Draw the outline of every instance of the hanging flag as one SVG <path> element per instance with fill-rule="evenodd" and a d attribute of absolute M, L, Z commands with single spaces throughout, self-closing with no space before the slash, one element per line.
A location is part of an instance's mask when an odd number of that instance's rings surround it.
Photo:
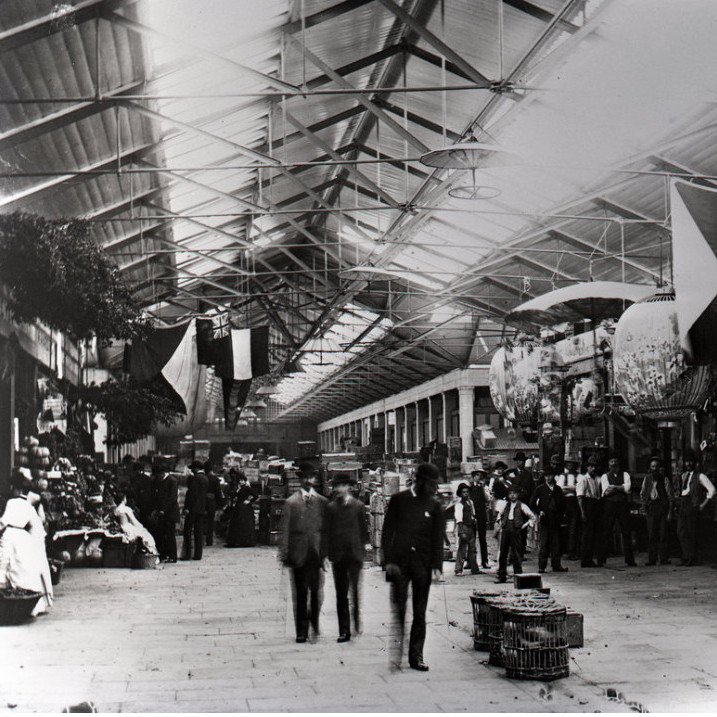
<path fill-rule="evenodd" d="M 251 385 L 251 379 L 236 381 L 232 379 L 222 379 L 223 390 L 224 406 L 225 428 L 228 430 L 232 430 L 236 427 L 236 423 L 239 416 L 239 411 L 243 406 L 248 396 Z"/>
<path fill-rule="evenodd" d="M 249 329 L 241 329 L 229 328 L 218 336 L 216 328 L 214 334 L 214 354 L 217 375 L 223 378 L 237 380 L 247 380 L 268 373 L 269 369 L 268 348 L 268 326 Z"/>
<path fill-rule="evenodd" d="M 675 303 L 680 341 L 683 349 L 696 365 L 717 361 L 717 343 L 713 339 L 717 326 L 717 189 L 707 188 L 680 180 L 673 180 L 671 187 L 671 209 Z"/>
<path fill-rule="evenodd" d="M 197 329 L 195 319 L 177 326 L 151 329 L 141 340 L 135 340 L 125 349 L 125 370 L 141 385 L 148 385 L 162 376 L 181 399 L 187 418 L 193 418 L 195 412 L 206 415 L 206 405 L 202 398 L 206 369 L 202 372 L 202 368 L 197 359 Z M 198 386 L 203 387 L 200 392 Z"/>
<path fill-rule="evenodd" d="M 185 335 L 188 324 L 179 325 L 165 328 L 157 328 L 149 329 L 142 339 L 136 339 L 125 345 L 123 363 L 124 371 L 132 376 L 139 385 L 146 385 L 157 378 L 178 347 Z"/>
<path fill-rule="evenodd" d="M 185 407 L 185 411 L 189 417 L 196 408 L 200 406 L 205 393 L 206 373 L 206 368 L 200 366 L 197 360 L 196 337 L 196 321 L 192 320 L 185 325 L 185 333 L 174 352 L 162 369 L 161 374 L 180 397 Z M 204 399 L 202 411 L 206 417 L 206 403 Z"/>

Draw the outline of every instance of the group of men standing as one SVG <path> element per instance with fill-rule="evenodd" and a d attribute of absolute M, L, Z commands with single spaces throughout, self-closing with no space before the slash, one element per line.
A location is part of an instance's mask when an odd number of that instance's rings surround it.
<path fill-rule="evenodd" d="M 617 525 L 619 529 L 626 566 L 636 566 L 632 543 L 631 518 L 631 476 L 620 467 L 619 458 L 610 457 L 607 472 L 600 474 L 596 456 L 589 457 L 580 471 L 578 460 L 568 455 L 563 462 L 559 456 L 552 457 L 542 479 L 534 482 L 533 474 L 525 468 L 525 456 L 521 451 L 515 455 L 516 467 L 510 470 L 500 461 L 495 464 L 489 484 L 481 472 L 473 472 L 471 484 L 461 483 L 457 492 L 460 499 L 455 508 L 458 543 L 456 574 L 462 574 L 466 558 L 473 574 L 478 572 L 475 542 L 476 535 L 481 545 L 483 567 L 487 567 L 487 552 L 484 547 L 489 505 L 493 506 L 495 524 L 500 542 L 498 573 L 498 582 L 506 582 L 508 561 L 512 563 L 514 572 L 520 574 L 526 551 L 526 538 L 529 527 L 538 525 L 538 571 L 545 572 L 549 560 L 554 573 L 567 571 L 560 561 L 565 551 L 571 559 L 579 559 L 582 568 L 604 567 Z M 684 460 L 684 471 L 674 484 L 667 478 L 659 458 L 653 458 L 640 490 L 640 499 L 646 518 L 649 566 L 669 563 L 668 546 L 668 525 L 673 516 L 677 515 L 677 533 L 680 543 L 683 565 L 694 565 L 697 558 L 697 519 L 716 491 L 705 474 L 695 470 L 695 459 L 689 455 Z M 565 528 L 566 546 L 560 540 Z"/>
<path fill-rule="evenodd" d="M 177 563 L 176 527 L 180 518 L 178 481 L 176 476 L 165 469 L 162 465 L 139 462 L 132 469 L 128 497 L 140 520 L 152 532 L 162 562 Z M 224 504 L 220 478 L 211 470 L 211 464 L 195 461 L 190 466 L 190 473 L 187 479 L 187 488 L 181 513 L 184 517 L 182 560 L 201 560 L 204 545 L 213 545 L 215 513 Z"/>
<path fill-rule="evenodd" d="M 282 516 L 279 558 L 291 571 L 297 644 L 308 642 L 310 630 L 319 634 L 319 615 L 322 597 L 322 572 L 331 561 L 335 587 L 339 628 L 338 643 L 351 640 L 351 617 L 355 631 L 360 631 L 360 578 L 369 536 L 365 506 L 349 493 L 354 479 L 347 473 L 336 473 L 332 482 L 334 495 L 331 502 L 317 493 L 318 469 L 309 462 L 302 462 L 298 467 L 302 485 L 286 502 Z M 419 464 L 411 487 L 392 496 L 386 510 L 381 539 L 381 547 L 386 578 L 391 584 L 391 602 L 393 617 L 391 660 L 394 667 L 400 667 L 403 653 L 406 606 L 410 585 L 412 592 L 413 616 L 408 648 L 409 667 L 421 671 L 429 670 L 422 657 L 426 631 L 425 616 L 431 582 L 442 574 L 445 524 L 443 510 L 435 496 L 440 479 L 439 471 L 433 464 Z"/>

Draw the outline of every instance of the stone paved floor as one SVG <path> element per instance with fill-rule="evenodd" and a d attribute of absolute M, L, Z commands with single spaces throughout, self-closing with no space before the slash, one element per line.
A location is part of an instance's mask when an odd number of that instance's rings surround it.
<path fill-rule="evenodd" d="M 545 573 L 544 580 L 558 600 L 585 614 L 585 648 L 571 650 L 571 676 L 552 683 L 507 680 L 502 669 L 485 664 L 486 654 L 472 650 L 472 617 L 469 595 L 475 587 L 494 588 L 492 574 L 453 576 L 453 563 L 446 563 L 446 583 L 432 586 L 425 657 L 431 668 L 429 673 L 388 671 L 388 587 L 379 568 L 369 567 L 363 571 L 364 633 L 347 644 L 337 645 L 333 586 L 328 578 L 322 617 L 322 636 L 313 644 L 295 645 L 287 574 L 278 568 L 273 547 L 229 550 L 216 546 L 207 550 L 204 560 L 139 571 L 123 569 L 66 569 L 51 613 L 23 626 L 0 627 L 0 712 L 57 712 L 69 705 L 91 700 L 101 712 L 240 712 L 244 711 L 537 712 L 716 711 L 717 701 L 717 630 L 713 617 L 717 572 L 709 567 L 623 568 L 615 558 L 611 569 L 586 571 L 574 568 L 566 574 Z"/>

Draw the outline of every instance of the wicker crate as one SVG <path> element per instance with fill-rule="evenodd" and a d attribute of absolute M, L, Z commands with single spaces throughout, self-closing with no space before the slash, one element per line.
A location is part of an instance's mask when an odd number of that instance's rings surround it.
<path fill-rule="evenodd" d="M 37 603 L 42 596 L 40 592 L 35 592 L 19 589 L 2 589 L 0 592 L 0 625 L 12 625 L 24 622 L 31 618 L 31 614 Z"/>
<path fill-rule="evenodd" d="M 569 662 L 566 617 L 566 609 L 549 601 L 545 601 L 544 607 L 509 606 L 502 610 L 502 651 L 507 677 L 521 679 L 552 680 L 569 676 Z"/>
<path fill-rule="evenodd" d="M 508 595 L 504 592 L 491 591 L 482 592 L 476 591 L 470 596 L 472 605 L 474 629 L 473 634 L 473 641 L 474 649 L 478 651 L 489 651 L 490 645 L 488 635 L 488 621 L 489 607 L 487 603 L 488 599 Z"/>

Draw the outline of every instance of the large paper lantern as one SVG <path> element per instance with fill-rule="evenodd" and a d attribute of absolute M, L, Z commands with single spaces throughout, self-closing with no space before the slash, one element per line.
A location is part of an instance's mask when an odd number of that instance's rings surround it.
<path fill-rule="evenodd" d="M 537 423 L 539 406 L 538 390 L 540 377 L 539 362 L 540 354 L 538 346 L 532 343 L 525 343 L 519 345 L 502 347 L 497 350 L 492 360 L 489 372 L 489 386 L 492 399 L 499 413 L 508 420 L 523 425 L 533 425 Z"/>
<path fill-rule="evenodd" d="M 680 344 L 674 294 L 667 289 L 629 307 L 621 317 L 616 328 L 613 344 L 613 370 L 616 387 L 630 407 L 638 414 L 657 419 L 678 419 L 701 407 L 709 394 L 715 375 L 715 365 L 687 366 Z"/>

